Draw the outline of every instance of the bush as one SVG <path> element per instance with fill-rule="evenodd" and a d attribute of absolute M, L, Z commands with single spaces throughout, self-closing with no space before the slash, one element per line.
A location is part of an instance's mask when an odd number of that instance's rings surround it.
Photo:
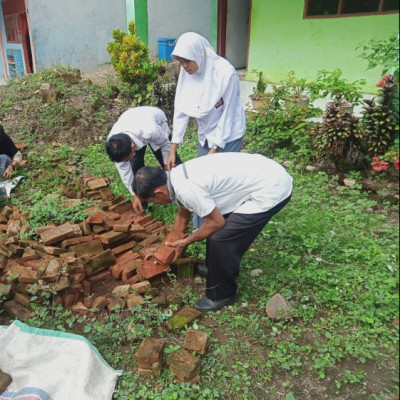
<path fill-rule="evenodd" d="M 162 64 L 161 61 L 152 62 L 149 56 L 149 48 L 140 39 L 136 34 L 135 24 L 133 20 L 129 24 L 129 35 L 118 29 L 113 31 L 113 37 L 114 41 L 108 43 L 107 50 L 111 56 L 111 62 L 117 73 L 120 80 L 128 85 L 123 88 L 125 95 L 135 99 L 136 104 L 143 104 L 145 100 L 151 96 L 153 88 L 153 84 L 158 76 L 159 69 Z"/>

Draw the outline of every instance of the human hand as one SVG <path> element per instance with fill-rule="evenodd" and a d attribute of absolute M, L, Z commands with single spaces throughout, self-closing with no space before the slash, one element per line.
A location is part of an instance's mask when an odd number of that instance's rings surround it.
<path fill-rule="evenodd" d="M 3 175 L 4 179 L 8 180 L 9 179 L 11 178 L 13 170 L 13 166 L 11 165 L 9 165 L 5 171 Z"/>
<path fill-rule="evenodd" d="M 171 150 L 171 153 L 169 155 L 166 166 L 166 170 L 170 170 L 176 166 L 176 155 Z"/>
<path fill-rule="evenodd" d="M 133 208 L 136 213 L 143 213 L 143 208 L 142 203 L 139 197 L 135 195 L 133 195 L 133 205 L 132 203 Z"/>
<path fill-rule="evenodd" d="M 173 261 L 175 261 L 180 258 L 188 244 L 186 239 L 182 239 L 172 242 L 165 242 L 166 247 L 167 246 L 174 247 L 175 249 L 175 255 L 173 259 Z"/>

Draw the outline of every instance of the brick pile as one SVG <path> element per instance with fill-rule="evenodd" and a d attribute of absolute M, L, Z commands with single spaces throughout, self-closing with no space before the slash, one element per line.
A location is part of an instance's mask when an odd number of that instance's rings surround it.
<path fill-rule="evenodd" d="M 170 270 L 170 264 L 175 255 L 175 249 L 164 245 L 164 241 L 174 241 L 184 237 L 183 233 L 167 229 L 162 222 L 156 221 L 149 215 L 139 215 L 133 212 L 130 200 L 121 197 L 115 197 L 108 186 L 108 179 L 85 176 L 78 179 L 77 184 L 63 187 L 62 195 L 66 197 L 65 206 L 69 206 L 86 199 L 99 200 L 99 207 L 91 210 L 86 220 L 78 224 L 66 222 L 61 225 L 50 224 L 36 228 L 39 240 L 20 239 L 29 231 L 29 218 L 20 213 L 16 207 L 5 206 L 0 213 L 0 231 L 5 235 L 0 235 L 0 299 L 6 297 L 4 308 L 11 316 L 23 319 L 30 315 L 31 294 L 49 291 L 55 295 L 55 301 L 80 313 L 86 313 L 93 308 L 100 310 L 106 308 L 111 311 L 115 306 L 130 307 L 143 302 L 142 294 L 151 290 L 152 282 Z M 116 281 L 114 289 L 97 297 L 90 296 L 94 287 L 100 283 L 110 279 Z"/>

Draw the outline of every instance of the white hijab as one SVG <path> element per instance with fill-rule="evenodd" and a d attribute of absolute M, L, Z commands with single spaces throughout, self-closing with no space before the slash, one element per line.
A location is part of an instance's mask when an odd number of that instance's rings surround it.
<path fill-rule="evenodd" d="M 192 75 L 188 74 L 181 66 L 175 97 L 175 108 L 186 115 L 197 118 L 202 118 L 208 114 L 221 98 L 228 86 L 231 76 L 236 73 L 234 67 L 225 59 L 216 54 L 210 44 L 205 38 L 198 34 L 193 32 L 187 32 L 180 36 L 172 53 L 172 57 L 178 56 L 196 62 L 198 66 L 198 71 Z"/>

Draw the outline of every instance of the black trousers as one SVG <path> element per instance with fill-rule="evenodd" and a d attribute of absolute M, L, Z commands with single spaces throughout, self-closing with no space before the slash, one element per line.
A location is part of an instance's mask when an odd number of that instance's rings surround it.
<path fill-rule="evenodd" d="M 234 213 L 224 216 L 226 220 L 226 225 L 220 230 L 209 236 L 206 242 L 206 264 L 208 268 L 206 283 L 206 296 L 212 300 L 220 300 L 236 296 L 237 287 L 236 280 L 239 274 L 240 263 L 243 256 L 258 235 L 271 218 L 283 208 L 289 201 L 291 196 L 289 197 L 271 209 L 263 213 L 251 214 L 242 214 Z"/>
<path fill-rule="evenodd" d="M 130 162 L 134 176 L 135 175 L 137 171 L 141 168 L 145 166 L 144 159 L 147 145 L 141 149 L 135 152 L 134 156 L 130 161 Z M 155 152 L 149 145 L 149 147 L 163 169 L 165 167 L 162 154 L 161 149 L 156 150 Z M 178 155 L 176 155 L 176 164 L 178 165 L 182 163 L 182 162 Z"/>

